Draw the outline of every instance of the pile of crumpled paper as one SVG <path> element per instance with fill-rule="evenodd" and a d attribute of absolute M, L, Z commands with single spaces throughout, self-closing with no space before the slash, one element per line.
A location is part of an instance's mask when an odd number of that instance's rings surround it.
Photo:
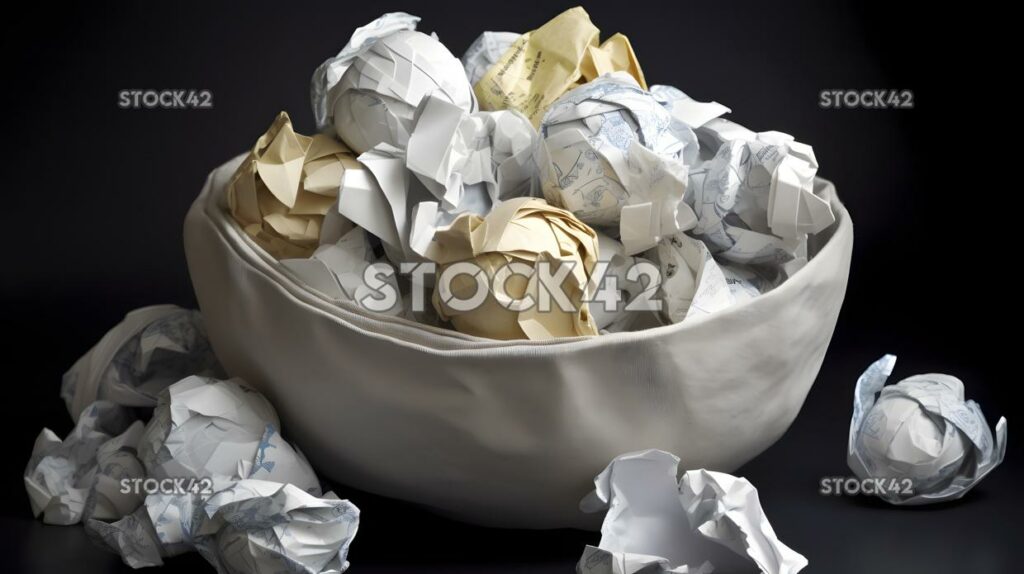
<path fill-rule="evenodd" d="M 119 555 L 132 568 L 162 565 L 165 558 L 196 550 L 220 573 L 341 573 L 349 567 L 348 554 L 359 525 L 359 508 L 323 488 L 300 450 L 285 440 L 275 409 L 260 393 L 239 379 L 226 379 L 208 342 L 200 313 L 170 305 L 142 308 L 130 313 L 66 373 L 61 393 L 77 426 L 62 440 L 47 428 L 39 434 L 23 477 L 33 513 L 48 524 L 83 524 L 94 541 Z M 755 489 L 746 480 L 721 473 L 693 469 L 677 480 L 679 458 L 661 451 L 645 451 L 618 456 L 595 480 L 596 490 L 579 503 L 582 512 L 606 512 L 600 545 L 586 548 L 577 568 L 580 573 L 607 574 L 709 572 L 712 566 L 753 565 L 768 574 L 796 573 L 807 561 L 779 541 L 763 513 Z"/>
<path fill-rule="evenodd" d="M 129 314 L 66 373 L 61 393 L 77 426 L 62 440 L 47 428 L 38 436 L 23 477 L 33 512 L 47 523 L 69 525 L 81 522 L 96 541 L 121 555 L 125 563 L 136 568 L 161 565 L 164 558 L 196 550 L 220 572 L 342 572 L 348 567 L 347 554 L 360 520 L 357 506 L 321 489 L 319 480 L 302 453 L 283 438 L 276 411 L 264 397 L 238 378 L 225 380 L 208 342 L 200 313 L 170 305 L 139 309 Z"/>
<path fill-rule="evenodd" d="M 320 134 L 298 135 L 284 111 L 257 141 L 227 187 L 227 206 L 243 231 L 301 281 L 332 299 L 353 302 L 365 308 L 493 339 L 543 339 L 596 335 L 684 321 L 725 309 L 775 287 L 807 262 L 807 236 L 824 230 L 835 221 L 827 186 L 814 186 L 817 164 L 812 148 L 781 132 L 754 132 L 721 117 L 731 110 L 715 102 L 699 102 L 673 86 L 648 84 L 627 36 L 618 33 L 604 39 L 585 11 L 576 6 L 526 34 L 484 32 L 459 60 L 435 36 L 418 31 L 419 17 L 391 12 L 356 30 L 341 51 L 314 70 L 310 98 Z M 557 309 L 541 303 L 564 292 Z M 409 297 L 413 289 L 432 289 L 432 295 Z M 432 265 L 428 276 L 412 272 L 423 264 Z M 565 274 L 549 271 L 550 266 L 570 268 Z"/>

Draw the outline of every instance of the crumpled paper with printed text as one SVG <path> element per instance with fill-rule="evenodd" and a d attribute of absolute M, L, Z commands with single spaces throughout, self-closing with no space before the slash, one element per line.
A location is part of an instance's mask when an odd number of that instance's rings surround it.
<path fill-rule="evenodd" d="M 520 35 L 506 50 L 497 63 L 490 67 L 473 88 L 483 110 L 515 109 L 525 115 L 535 126 L 539 125 L 547 108 L 565 92 L 605 74 L 618 71 L 630 74 L 643 89 L 647 87 L 638 61 L 626 36 L 618 33 L 599 44 L 600 31 L 591 23 L 588 13 L 582 7 L 574 7 L 562 13 L 536 30 Z"/>
<path fill-rule="evenodd" d="M 242 381 L 190 376 L 161 389 L 166 378 L 190 366 L 209 367 L 210 353 L 197 313 L 166 305 L 133 311 L 75 366 L 82 374 L 65 386 L 65 395 L 114 389 L 113 397 L 126 399 L 134 408 L 101 399 L 81 409 L 75 428 L 63 441 L 47 428 L 38 436 L 23 478 L 33 513 L 48 523 L 68 525 L 83 522 L 91 538 L 120 555 L 126 564 L 135 568 L 160 565 L 164 558 L 196 549 L 221 573 L 297 571 L 311 574 L 342 572 L 348 567 L 347 552 L 358 526 L 358 508 L 330 493 L 322 494 L 318 479 L 303 455 L 280 436 L 277 414 L 265 398 Z M 152 419 L 145 425 L 134 417 L 149 405 L 150 392 L 158 392 Z M 153 490 L 159 483 L 172 491 Z"/>
<path fill-rule="evenodd" d="M 476 85 L 490 67 L 496 64 L 505 52 L 520 35 L 519 33 L 485 31 L 469 46 L 461 58 L 468 79 L 471 85 Z"/>
<path fill-rule="evenodd" d="M 661 237 L 690 229 L 696 224 L 696 216 L 684 201 L 689 167 L 697 162 L 700 144 L 691 128 L 678 120 L 657 100 L 622 72 L 601 77 L 566 94 L 551 106 L 541 125 L 541 144 L 538 148 L 538 163 L 544 196 L 551 202 L 571 211 L 584 222 L 620 238 L 628 254 L 632 255 L 653 247 Z"/>
<path fill-rule="evenodd" d="M 736 263 L 781 264 L 793 259 L 809 234 L 818 233 L 836 221 L 829 198 L 819 194 L 814 185 L 814 178 L 818 166 L 811 147 L 795 141 L 791 136 L 778 132 L 755 133 L 725 119 L 715 118 L 696 130 L 702 146 L 713 150 L 715 156 L 690 170 L 686 199 L 696 216 L 696 223 L 690 233 L 706 243 L 716 256 Z"/>
<path fill-rule="evenodd" d="M 210 346 L 201 314 L 197 311 L 172 305 L 158 305 L 137 309 L 127 314 L 122 321 L 108 332 L 64 374 L 60 393 L 73 419 L 77 421 L 80 412 L 88 405 L 99 399 L 110 401 L 124 406 L 154 407 L 161 391 L 187 375 L 222 376 L 223 370 Z"/>
<path fill-rule="evenodd" d="M 889 503 L 900 505 L 916 505 L 959 499 L 1001 463 L 1005 455 L 1007 439 L 1007 421 L 1002 416 L 996 424 L 995 439 L 977 402 L 965 400 L 963 383 L 957 378 L 942 374 L 916 375 L 889 386 L 885 384 L 895 364 L 896 356 L 886 355 L 871 365 L 857 381 L 848 447 L 848 465 L 859 478 L 908 479 L 913 483 L 909 493 L 899 488 L 879 488 L 877 494 Z"/>

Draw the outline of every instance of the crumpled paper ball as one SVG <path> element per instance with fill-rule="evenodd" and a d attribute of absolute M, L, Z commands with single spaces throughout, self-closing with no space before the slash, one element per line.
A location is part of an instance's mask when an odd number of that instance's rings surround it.
<path fill-rule="evenodd" d="M 250 478 L 293 484 L 318 496 L 321 492 L 318 479 L 302 454 L 281 438 L 279 420 L 274 409 L 262 395 L 238 379 L 223 381 L 193 376 L 178 382 L 164 391 L 139 443 L 139 456 L 150 478 L 190 478 L 211 480 L 214 490 L 238 480 Z"/>
<path fill-rule="evenodd" d="M 683 201 L 687 188 L 688 167 L 698 163 L 699 144 L 695 133 L 625 73 L 616 73 L 603 76 L 566 94 L 551 106 L 541 125 L 537 159 L 542 189 L 549 202 L 571 211 L 584 222 L 621 239 L 627 254 L 635 254 L 654 246 L 661 237 L 691 228 L 697 222 L 693 212 Z"/>
<path fill-rule="evenodd" d="M 63 441 L 50 429 L 44 428 L 37 438 L 24 473 L 24 482 L 33 513 L 37 517 L 41 515 L 46 524 L 74 525 L 87 515 L 87 507 L 97 480 L 97 474 L 103 472 L 97 464 L 97 452 L 106 443 L 124 434 L 124 442 L 135 436 L 134 417 L 128 408 L 106 401 L 97 401 L 83 410 L 74 428 Z M 111 475 L 121 474 L 117 469 L 111 469 Z"/>
<path fill-rule="evenodd" d="M 94 544 L 107 549 L 121 556 L 124 563 L 134 569 L 163 565 L 162 558 L 176 554 L 164 551 L 145 506 L 141 505 L 133 512 L 115 521 L 109 522 L 93 519 L 87 521 L 85 528 L 87 534 Z"/>
<path fill-rule="evenodd" d="M 513 109 L 519 111 L 537 127 L 548 108 L 563 94 L 579 85 L 609 73 L 618 72 L 631 76 L 639 86 L 646 88 L 646 82 L 638 61 L 626 36 L 617 33 L 599 44 L 600 30 L 592 23 L 588 14 L 583 8 L 577 6 L 563 12 L 537 29 L 519 36 L 473 86 L 482 110 Z"/>
<path fill-rule="evenodd" d="M 416 109 L 423 97 L 434 94 L 467 111 L 476 111 L 477 103 L 461 63 L 437 38 L 414 30 L 420 18 L 399 12 L 386 14 L 354 32 L 351 39 L 338 55 L 325 61 L 314 73 L 311 88 L 313 108 L 320 130 L 332 125 L 339 137 L 359 155 L 382 143 L 401 148 L 408 142 Z"/>
<path fill-rule="evenodd" d="M 339 499 L 332 491 L 317 497 L 293 485 L 252 479 L 232 483 L 212 494 L 152 494 L 146 497 L 145 505 L 115 522 L 91 520 L 86 524 L 87 533 L 99 544 L 120 555 L 125 563 L 134 568 L 163 565 L 163 559 L 196 550 L 221 574 L 299 572 L 306 574 L 338 574 L 348 569 L 347 553 L 358 529 L 359 509 L 349 501 Z"/>
<path fill-rule="evenodd" d="M 917 505 L 960 498 L 1001 462 L 1006 454 L 1007 420 L 1001 417 L 997 423 L 995 439 L 977 403 L 965 400 L 963 383 L 957 378 L 942 374 L 915 375 L 890 386 L 884 386 L 895 364 L 896 356 L 886 355 L 870 366 L 858 379 L 848 445 L 848 465 L 859 478 L 894 479 L 886 488 L 875 489 L 878 496 L 893 504 Z M 909 491 L 900 483 L 908 479 L 911 484 Z"/>
<path fill-rule="evenodd" d="M 364 229 L 354 227 L 336 242 L 322 244 L 308 259 L 283 259 L 280 264 L 297 275 L 305 284 L 334 300 L 350 301 L 369 311 L 394 315 L 401 313 L 403 308 L 398 300 L 393 306 L 365 279 L 371 273 L 382 284 L 387 283 L 395 294 L 399 292 L 394 267 L 385 260 L 375 258 Z"/>
<path fill-rule="evenodd" d="M 342 217 L 357 224 L 379 239 L 389 260 L 395 264 L 423 261 L 436 228 L 448 225 L 463 212 L 484 216 L 500 201 L 529 194 L 536 185 L 536 171 L 532 155 L 537 132 L 522 116 L 514 112 L 484 112 L 470 113 L 440 97 L 429 95 L 423 99 L 417 111 L 413 131 L 405 150 L 382 143 L 358 157 L 365 170 L 347 172 L 341 186 L 338 209 Z"/>
<path fill-rule="evenodd" d="M 358 508 L 330 492 L 322 496 L 319 482 L 303 455 L 280 437 L 276 412 L 262 395 L 238 380 L 223 381 L 191 376 L 162 389 L 148 426 L 135 419 L 133 408 L 100 399 L 82 409 L 74 429 L 63 441 L 47 428 L 39 434 L 24 473 L 24 482 L 33 513 L 47 523 L 68 525 L 82 521 L 90 538 L 120 555 L 124 563 L 134 568 L 161 565 L 164 558 L 198 549 L 220 573 L 293 571 L 315 574 L 345 571 L 347 552 L 358 525 Z M 192 362 L 181 356 L 197 352 L 194 317 L 175 306 L 157 306 L 134 311 L 89 353 L 95 356 L 80 365 L 86 375 L 102 375 L 99 381 L 114 381 L 130 400 L 148 396 L 134 390 L 145 386 L 132 379 L 143 372 L 156 381 Z M 127 349 L 119 377 L 109 378 L 110 357 Z M 71 385 L 70 393 L 82 389 L 82 379 Z M 148 358 L 138 367 L 140 353 Z"/>
<path fill-rule="evenodd" d="M 650 90 L 651 95 L 677 119 L 694 129 L 702 126 L 724 114 L 731 112 L 730 108 L 716 102 L 702 102 L 696 100 L 677 88 L 667 85 L 651 85 Z"/>
<path fill-rule="evenodd" d="M 220 377 L 223 371 L 208 341 L 202 316 L 197 310 L 183 308 L 173 305 L 155 305 L 134 310 L 108 332 L 64 374 L 60 393 L 73 419 L 77 421 L 82 410 L 98 399 L 135 407 L 151 407 L 156 405 L 158 395 L 168 386 L 189 375 Z"/>
<path fill-rule="evenodd" d="M 299 572 L 311 574 L 344 572 L 348 568 L 347 553 L 358 528 L 359 510 L 355 505 L 330 493 L 320 499 L 292 485 L 258 480 L 243 480 L 207 499 L 197 513 L 197 526 L 192 533 L 192 541 L 198 551 L 221 573 L 258 573 Z"/>
<path fill-rule="evenodd" d="M 320 134 L 310 137 L 295 133 L 287 113 L 281 112 L 267 131 L 257 141 L 249 155 L 242 161 L 227 187 L 228 207 L 234 218 L 247 234 L 276 259 L 309 257 L 318 245 L 325 216 L 336 203 L 340 184 L 346 171 L 361 168 L 348 148 L 328 135 Z"/>
<path fill-rule="evenodd" d="M 365 167 L 364 171 L 348 171 L 341 187 L 338 206 L 340 214 L 379 239 L 388 260 L 393 264 L 424 261 L 422 254 L 425 244 L 429 243 L 434 228 L 423 225 L 434 221 L 434 214 L 427 216 L 428 211 L 418 212 L 419 206 L 437 203 L 438 199 L 407 166 L 407 154 L 405 149 L 396 148 L 387 144 L 380 144 L 373 149 L 360 155 L 359 160 Z M 451 211 L 485 214 L 491 207 L 484 188 L 475 187 L 462 194 L 458 206 L 446 208 Z M 427 237 L 420 237 L 418 233 L 428 233 Z M 443 146 L 434 146 L 443 151 Z"/>
<path fill-rule="evenodd" d="M 435 96 L 429 96 L 423 100 L 417 114 L 415 128 L 408 143 L 406 165 L 427 187 L 445 207 L 457 206 L 469 187 L 481 186 L 492 203 L 528 194 L 532 190 L 536 172 L 532 155 L 537 136 L 536 129 L 520 114 L 513 111 L 483 112 L 469 113 Z"/>
<path fill-rule="evenodd" d="M 465 70 L 468 81 L 471 85 L 475 85 L 484 75 L 502 56 L 513 43 L 521 36 L 517 33 L 485 31 L 473 42 L 460 59 Z"/>
<path fill-rule="evenodd" d="M 427 96 L 417 112 L 416 123 L 406 151 L 406 167 L 433 196 L 425 201 L 420 198 L 413 209 L 409 237 L 409 249 L 422 256 L 438 227 L 446 226 L 462 213 L 485 215 L 497 204 L 508 199 L 530 195 L 537 186 L 536 167 L 532 154 L 538 134 L 525 117 L 514 111 L 483 112 L 469 113 L 437 97 Z"/>
<path fill-rule="evenodd" d="M 96 452 L 96 469 L 95 480 L 86 503 L 82 519 L 116 520 L 131 513 L 141 505 L 144 499 L 143 492 L 125 491 L 122 480 L 145 479 L 145 469 L 137 457 L 137 446 L 144 430 L 143 421 L 135 421 L 125 432 L 100 445 Z"/>
<path fill-rule="evenodd" d="M 637 298 L 642 297 L 653 302 L 658 288 L 657 283 L 650 280 L 654 273 L 661 273 L 656 265 L 651 261 L 641 257 L 626 255 L 621 243 L 605 234 L 598 232 L 599 252 L 598 267 L 600 278 L 596 293 L 588 304 L 588 308 L 599 330 L 603 333 L 629 331 L 641 320 L 649 320 L 655 311 L 642 308 L 643 302 Z"/>
<path fill-rule="evenodd" d="M 707 244 L 716 257 L 739 263 L 778 264 L 793 260 L 809 234 L 819 233 L 835 222 L 829 197 L 816 191 L 814 178 L 818 167 L 812 148 L 781 132 L 754 132 L 727 120 L 717 117 L 696 130 L 703 149 L 711 150 L 714 156 L 691 170 L 685 199 L 696 215 L 696 223 L 690 233 Z"/>
<path fill-rule="evenodd" d="M 708 574 L 720 568 L 722 572 L 750 572 L 753 566 L 763 574 L 795 574 L 808 565 L 807 559 L 779 540 L 762 508 L 756 488 L 746 479 L 704 469 L 686 470 L 679 479 L 679 457 L 665 451 L 647 450 L 619 455 L 594 479 L 595 489 L 579 503 L 583 512 L 605 511 L 599 546 L 587 546 L 577 565 L 577 574 Z"/>
<path fill-rule="evenodd" d="M 767 292 L 779 285 L 787 276 L 782 268 L 743 266 L 716 261 L 706 244 L 683 233 L 662 238 L 650 255 L 657 262 L 661 281 L 658 290 L 662 304 L 661 315 L 668 323 L 677 323 L 716 313 Z"/>
<path fill-rule="evenodd" d="M 350 221 L 380 240 L 387 258 L 395 265 L 416 260 L 415 254 L 410 247 L 410 230 L 414 205 L 418 202 L 434 198 L 405 167 L 406 157 L 404 149 L 382 143 L 373 149 L 360 155 L 359 160 L 365 169 L 347 172 L 341 186 L 337 208 L 343 218 Z"/>
<path fill-rule="evenodd" d="M 597 335 L 597 328 L 585 301 L 591 289 L 591 275 L 598 258 L 598 240 L 595 232 L 567 211 L 552 206 L 538 198 L 517 198 L 499 204 L 485 217 L 469 214 L 460 215 L 448 228 L 438 230 L 428 254 L 429 258 L 439 264 L 433 303 L 439 314 L 461 332 L 494 339 L 542 339 Z M 565 310 L 553 300 L 547 311 L 541 308 L 542 289 L 536 268 L 539 262 L 550 264 L 552 275 L 557 276 L 560 265 L 572 266 L 561 286 L 563 303 L 568 301 L 570 309 Z M 517 307 L 515 301 L 523 302 L 528 294 L 534 304 Z M 504 286 L 505 293 L 496 292 L 493 287 L 496 283 Z M 500 272 L 509 274 L 495 282 L 493 277 Z M 476 306 L 468 303 L 477 297 Z M 454 274 L 447 282 L 446 273 Z"/>

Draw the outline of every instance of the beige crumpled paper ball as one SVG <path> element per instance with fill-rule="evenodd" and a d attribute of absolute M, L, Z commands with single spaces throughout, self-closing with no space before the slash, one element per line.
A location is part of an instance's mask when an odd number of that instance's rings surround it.
<path fill-rule="evenodd" d="M 433 303 L 439 314 L 461 332 L 500 340 L 523 339 L 543 340 L 552 338 L 598 335 L 598 329 L 585 301 L 592 290 L 591 279 L 598 257 L 598 242 L 596 232 L 567 211 L 550 205 L 542 199 L 523 197 L 500 203 L 485 218 L 475 214 L 462 214 L 449 227 L 438 230 L 427 256 L 438 264 Z M 541 284 L 537 267 L 541 261 L 550 263 L 552 275 L 557 277 L 559 265 L 569 265 L 571 269 L 561 282 L 561 290 L 572 307 L 565 311 L 553 298 L 547 311 L 541 307 L 542 291 L 551 292 Z M 483 289 L 482 303 L 471 309 L 460 309 L 461 302 L 470 300 L 479 289 Z M 534 304 L 528 308 L 517 308 L 509 303 L 526 299 L 528 294 Z M 458 264 L 466 270 L 446 281 L 446 272 Z M 495 285 L 504 285 L 504 293 L 495 290 Z"/>
<path fill-rule="evenodd" d="M 580 6 L 566 10 L 537 29 L 521 35 L 511 43 L 495 64 L 491 66 L 475 84 L 474 91 L 482 110 L 516 110 L 528 118 L 535 127 L 539 126 L 546 110 L 564 93 L 606 74 L 617 72 L 629 73 L 641 88 L 646 89 L 647 85 L 639 63 L 627 37 L 617 33 L 600 43 L 600 31 L 591 21 L 588 13 Z"/>
<path fill-rule="evenodd" d="M 277 259 L 308 258 L 317 247 L 324 216 L 336 203 L 342 178 L 346 169 L 361 169 L 352 152 L 341 143 L 328 135 L 304 136 L 294 132 L 288 113 L 281 112 L 267 131 L 257 141 L 228 184 L 227 191 L 228 206 L 235 220 L 258 244 Z"/>

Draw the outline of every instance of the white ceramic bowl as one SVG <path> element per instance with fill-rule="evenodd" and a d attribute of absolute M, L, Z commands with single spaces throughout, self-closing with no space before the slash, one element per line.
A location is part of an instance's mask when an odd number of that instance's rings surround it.
<path fill-rule="evenodd" d="M 538 528 L 596 526 L 595 518 L 578 512 L 577 502 L 592 489 L 592 479 L 616 454 L 653 447 L 679 454 L 685 467 L 732 471 L 774 443 L 794 420 L 823 361 L 845 294 L 854 232 L 847 210 L 835 199 L 836 224 L 810 241 L 814 259 L 775 290 L 730 309 L 693 322 L 592 338 L 513 342 L 488 340 L 363 311 L 349 303 L 334 301 L 303 284 L 251 241 L 225 212 L 223 189 L 242 157 L 215 169 L 186 217 L 185 247 L 192 280 L 214 349 L 230 375 L 245 378 L 268 396 L 282 417 L 284 435 L 301 448 L 322 475 L 363 490 L 422 504 L 456 518 L 487 525 Z"/>

